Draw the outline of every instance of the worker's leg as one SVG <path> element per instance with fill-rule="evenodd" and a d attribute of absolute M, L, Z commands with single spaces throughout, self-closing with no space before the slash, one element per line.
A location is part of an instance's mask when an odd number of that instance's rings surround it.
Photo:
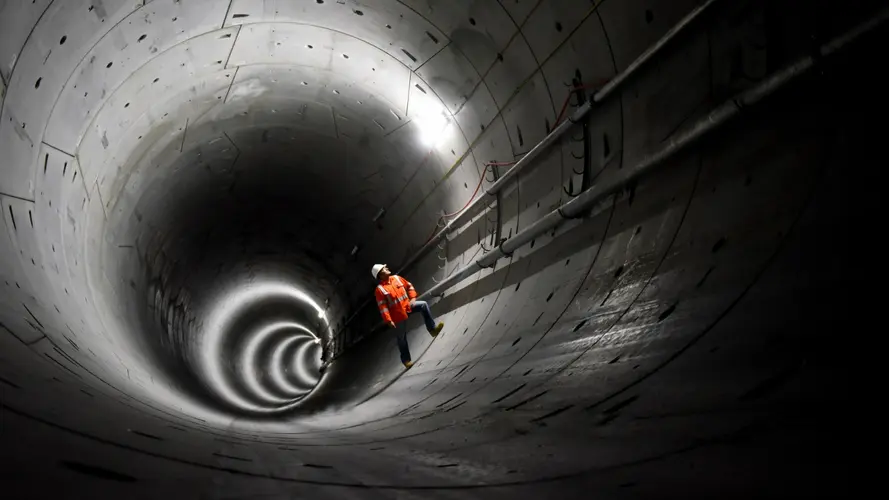
<path fill-rule="evenodd" d="M 396 340 L 400 354 L 401 361 L 404 363 L 411 361 L 411 356 L 406 338 L 407 330 L 406 323 L 397 326 L 395 330 Z"/>
<path fill-rule="evenodd" d="M 431 310 L 427 302 L 418 300 L 413 302 L 412 308 L 412 313 L 416 312 L 420 312 L 422 314 L 427 331 L 433 332 L 436 328 L 436 324 L 432 315 Z"/>

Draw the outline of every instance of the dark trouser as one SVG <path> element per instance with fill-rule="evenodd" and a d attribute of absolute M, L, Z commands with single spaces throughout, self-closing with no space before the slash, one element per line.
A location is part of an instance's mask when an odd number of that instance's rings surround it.
<path fill-rule="evenodd" d="M 400 353 L 402 364 L 412 360 L 406 337 L 407 333 L 407 327 L 403 324 L 396 327 L 396 340 Z M 425 301 L 414 301 L 412 309 L 411 315 L 418 312 L 422 314 L 427 330 L 431 332 L 435 329 L 436 325 L 429 306 Z"/>

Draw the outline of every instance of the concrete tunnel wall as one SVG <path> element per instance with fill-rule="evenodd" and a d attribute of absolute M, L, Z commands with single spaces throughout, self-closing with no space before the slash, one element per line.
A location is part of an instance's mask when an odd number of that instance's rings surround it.
<path fill-rule="evenodd" d="M 211 351 L 236 391 L 250 392 L 235 375 L 254 366 L 238 357 L 244 344 L 209 344 L 206 335 L 228 294 L 283 282 L 289 291 L 263 298 L 243 321 L 267 316 L 308 325 L 328 346 L 363 335 L 379 319 L 371 309 L 344 327 L 345 318 L 372 293 L 370 265 L 381 260 L 395 266 L 423 244 L 441 214 L 462 208 L 489 162 L 515 162 L 552 129 L 572 84 L 598 86 L 623 70 L 699 2 L 650 0 L 473 2 L 381 1 L 38 1 L 5 1 L 0 8 L 0 166 L 0 196 L 4 224 L 0 247 L 0 394 L 2 398 L 3 485 L 16 498 L 66 492 L 101 497 L 515 498 L 534 495 L 748 497 L 754 493 L 826 493 L 844 477 L 822 471 L 842 464 L 817 437 L 842 384 L 841 369 L 825 355 L 824 341 L 842 325 L 848 247 L 824 250 L 849 221 L 865 222 L 849 165 L 867 164 L 878 142 L 854 114 L 877 103 L 884 80 L 866 64 L 886 38 L 883 29 L 656 172 L 506 259 L 449 289 L 432 307 L 447 329 L 433 344 L 413 320 L 409 339 L 417 365 L 404 374 L 390 335 L 367 337 L 337 358 L 319 382 L 317 347 L 299 355 L 310 383 L 281 410 L 250 412 L 231 403 L 205 368 Z M 717 2 L 707 14 L 519 177 L 501 198 L 501 235 L 508 239 L 588 185 L 613 178 L 732 96 L 873 14 L 874 1 L 844 8 L 791 1 Z M 422 290 L 489 250 L 498 220 L 492 203 L 406 274 Z M 450 122 L 432 148 L 420 140 L 424 122 L 441 109 Z M 292 293 L 298 288 L 323 307 L 325 320 Z"/>

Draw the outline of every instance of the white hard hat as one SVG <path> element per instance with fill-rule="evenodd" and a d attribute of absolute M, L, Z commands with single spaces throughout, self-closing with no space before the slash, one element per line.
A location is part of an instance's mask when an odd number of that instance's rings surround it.
<path fill-rule="evenodd" d="M 372 267 L 372 274 L 375 279 L 377 278 L 379 273 L 383 268 L 387 266 L 386 264 L 377 264 Z"/>

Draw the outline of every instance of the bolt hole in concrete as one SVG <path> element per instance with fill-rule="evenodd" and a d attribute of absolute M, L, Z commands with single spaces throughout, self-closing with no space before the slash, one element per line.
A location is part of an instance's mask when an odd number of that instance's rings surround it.
<path fill-rule="evenodd" d="M 143 432 L 136 430 L 129 429 L 129 432 L 145 438 L 157 441 L 163 441 L 163 439 L 159 437 L 152 434 Z"/>
<path fill-rule="evenodd" d="M 136 482 L 138 478 L 102 467 L 85 464 L 80 462 L 68 461 L 64 460 L 59 462 L 62 467 L 74 472 L 94 478 L 99 479 L 127 483 Z"/>
<path fill-rule="evenodd" d="M 62 36 L 59 42 L 59 45 L 64 45 L 67 40 L 67 36 Z"/>
<path fill-rule="evenodd" d="M 658 322 L 661 322 L 668 318 L 675 311 L 678 304 L 672 304 L 658 316 Z"/>

